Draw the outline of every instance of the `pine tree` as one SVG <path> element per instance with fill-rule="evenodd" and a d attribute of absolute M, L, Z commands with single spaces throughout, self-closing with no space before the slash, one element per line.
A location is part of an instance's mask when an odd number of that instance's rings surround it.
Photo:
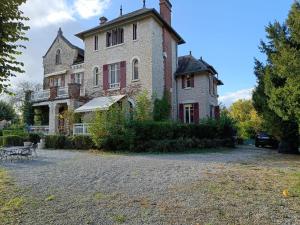
<path fill-rule="evenodd" d="M 258 80 L 258 84 L 253 96 L 254 105 L 257 110 L 263 117 L 272 132 L 277 134 L 281 138 L 280 152 L 289 153 L 299 153 L 298 150 L 300 115 L 300 2 L 296 0 L 292 7 L 288 17 L 284 24 L 277 22 L 268 25 L 266 29 L 268 42 L 261 42 L 260 50 L 267 56 L 267 61 L 265 65 L 256 60 L 255 65 L 255 73 Z"/>
<path fill-rule="evenodd" d="M 26 0 L 1 0 L 0 3 L 0 93 L 9 92 L 7 88 L 10 86 L 9 83 L 10 78 L 16 76 L 17 73 L 24 73 L 24 70 L 22 68 L 24 64 L 16 59 L 21 53 L 19 49 L 26 47 L 20 43 L 20 41 L 26 41 L 29 39 L 25 37 L 25 32 L 30 28 L 24 25 L 24 21 L 28 20 L 28 18 L 23 16 L 23 12 L 19 10 L 20 5 L 26 2 Z"/>

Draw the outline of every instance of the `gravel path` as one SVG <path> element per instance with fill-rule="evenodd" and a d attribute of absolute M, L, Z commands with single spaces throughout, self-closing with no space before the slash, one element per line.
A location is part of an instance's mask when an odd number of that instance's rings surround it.
<path fill-rule="evenodd" d="M 159 211 L 152 207 L 157 205 L 174 187 L 198 181 L 206 173 L 218 173 L 225 165 L 243 162 L 255 161 L 259 157 L 267 157 L 274 153 L 268 150 L 258 150 L 246 147 L 223 153 L 189 154 L 161 155 L 102 155 L 85 152 L 69 151 L 57 151 L 43 150 L 38 152 L 38 158 L 30 161 L 22 161 L 2 164 L 10 173 L 24 193 L 32 199 L 31 209 L 25 212 L 23 224 L 79 224 L 101 224 L 105 225 L 116 224 L 165 224 L 161 221 Z M 53 201 L 44 201 L 49 195 Z"/>

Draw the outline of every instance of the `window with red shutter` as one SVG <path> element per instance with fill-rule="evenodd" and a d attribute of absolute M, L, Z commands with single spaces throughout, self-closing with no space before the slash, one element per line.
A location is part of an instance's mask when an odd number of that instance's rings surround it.
<path fill-rule="evenodd" d="M 108 90 L 109 88 L 109 78 L 108 80 L 109 74 L 108 65 L 103 65 L 103 88 L 104 90 Z"/>
<path fill-rule="evenodd" d="M 120 88 L 125 88 L 126 86 L 126 61 L 122 61 L 120 64 Z"/>

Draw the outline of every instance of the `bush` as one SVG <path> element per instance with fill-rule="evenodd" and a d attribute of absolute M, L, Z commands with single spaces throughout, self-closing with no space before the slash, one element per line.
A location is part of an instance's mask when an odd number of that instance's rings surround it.
<path fill-rule="evenodd" d="M 47 135 L 45 138 L 45 147 L 51 149 L 64 149 L 66 145 L 66 136 L 60 135 Z"/>
<path fill-rule="evenodd" d="M 3 136 L 17 136 L 26 137 L 27 135 L 27 133 L 22 129 L 7 129 L 3 130 Z"/>
<path fill-rule="evenodd" d="M 3 130 L 0 130 L 0 137 L 3 136 Z"/>
<path fill-rule="evenodd" d="M 4 137 L 2 136 L 0 136 L 0 147 L 4 146 L 3 145 L 3 141 Z"/>
<path fill-rule="evenodd" d="M 45 147 L 49 149 L 73 149 L 84 150 L 88 150 L 94 147 L 94 144 L 92 138 L 89 136 L 79 136 L 69 137 L 61 135 L 47 135 L 45 138 Z"/>
<path fill-rule="evenodd" d="M 12 136 L 3 136 L 2 138 L 3 146 L 9 147 L 10 146 L 23 146 L 23 143 L 25 139 L 23 137 L 15 135 L 10 135 Z"/>
<path fill-rule="evenodd" d="M 76 150 L 77 149 L 88 150 L 93 148 L 94 146 L 92 138 L 90 136 L 80 135 L 81 136 L 76 136 L 72 137 L 72 144 Z"/>
<path fill-rule="evenodd" d="M 30 133 L 28 136 L 28 140 L 33 143 L 35 144 L 39 143 L 41 138 L 42 138 L 42 135 L 37 133 Z"/>

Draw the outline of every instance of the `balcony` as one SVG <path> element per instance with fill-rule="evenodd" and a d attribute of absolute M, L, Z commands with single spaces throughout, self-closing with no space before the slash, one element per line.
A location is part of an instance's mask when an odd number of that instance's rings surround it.
<path fill-rule="evenodd" d="M 31 101 L 34 102 L 52 101 L 58 99 L 69 99 L 67 98 L 77 99 L 80 97 L 85 96 L 85 89 L 80 86 L 82 85 L 74 83 L 73 83 L 71 84 L 70 84 L 66 87 L 51 87 L 51 88 L 47 90 L 43 90 L 38 92 L 32 92 L 31 95 Z"/>
<path fill-rule="evenodd" d="M 31 94 L 31 101 L 34 102 L 44 101 L 49 99 L 50 97 L 50 90 L 42 90 L 44 91 L 34 92 Z"/>
<path fill-rule="evenodd" d="M 45 135 L 49 134 L 49 126 L 30 126 L 29 129 L 30 133 L 41 133 Z"/>

